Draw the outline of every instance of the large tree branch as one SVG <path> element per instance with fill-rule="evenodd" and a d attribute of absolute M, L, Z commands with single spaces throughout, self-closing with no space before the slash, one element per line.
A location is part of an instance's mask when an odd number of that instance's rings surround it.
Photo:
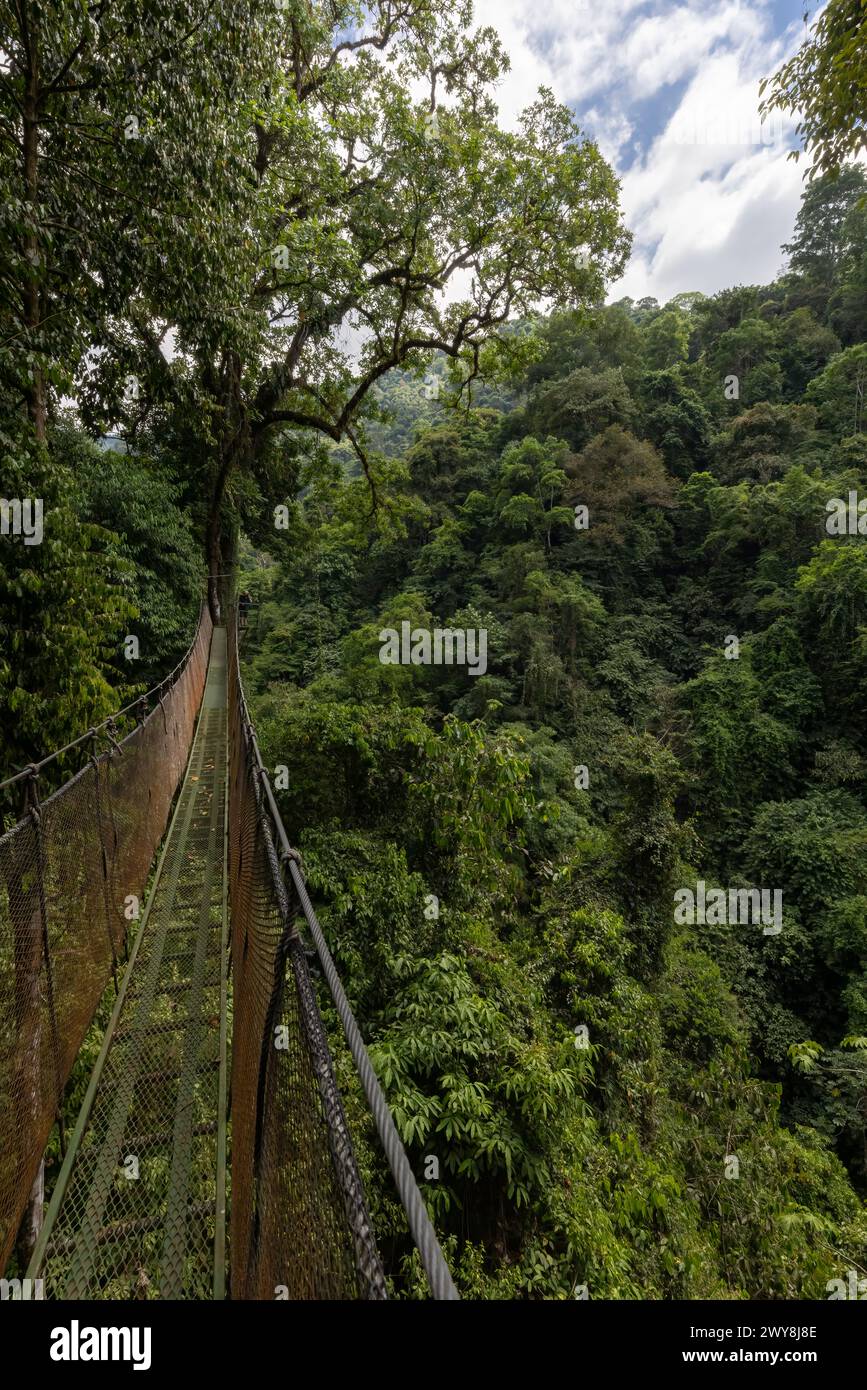
<path fill-rule="evenodd" d="M 465 346 L 473 350 L 474 370 L 472 377 L 477 373 L 479 343 L 467 332 L 470 315 L 461 320 L 452 339 L 434 336 L 405 338 L 385 356 L 372 365 L 364 375 L 337 415 L 330 419 L 298 408 L 274 409 L 267 412 L 252 427 L 251 434 L 257 442 L 264 433 L 279 424 L 290 424 L 318 431 L 339 442 L 346 434 L 371 387 L 389 371 L 399 366 L 413 353 L 418 351 L 441 352 L 457 360 Z M 509 311 L 508 306 L 497 315 L 481 321 L 472 332 L 477 332 L 480 327 L 494 326 L 505 321 Z"/>
<path fill-rule="evenodd" d="M 300 84 L 296 91 L 301 101 L 306 100 L 320 89 L 343 54 L 357 52 L 366 48 L 381 51 L 385 49 L 403 22 L 411 20 L 415 13 L 415 6 L 410 4 L 393 8 L 391 4 L 387 4 L 383 27 L 379 32 L 354 40 L 345 40 L 335 45 L 326 62 L 311 75 L 306 82 Z"/>

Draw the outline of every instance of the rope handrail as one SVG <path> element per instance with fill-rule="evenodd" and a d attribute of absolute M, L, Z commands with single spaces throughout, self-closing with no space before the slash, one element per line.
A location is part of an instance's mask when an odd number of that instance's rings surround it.
<path fill-rule="evenodd" d="M 380 1083 L 372 1064 L 359 1027 L 345 993 L 309 896 L 298 853 L 290 844 L 264 763 L 241 679 L 238 645 L 238 619 L 232 623 L 233 660 L 242 725 L 254 772 L 263 792 L 284 872 L 287 865 L 295 892 L 309 930 L 390 1169 L 434 1299 L 441 1300 L 458 1300 L 460 1296 L 456 1288 Z"/>
<path fill-rule="evenodd" d="M 0 792 L 25 779 L 34 777 L 52 762 L 105 732 L 107 737 L 114 739 L 114 726 L 118 720 L 138 709 L 154 696 L 161 696 L 169 690 L 185 670 L 198 640 L 204 601 L 200 608 L 193 637 L 186 651 L 171 672 L 153 687 L 109 716 L 99 724 L 91 727 L 84 734 L 55 750 L 39 761 L 32 762 L 19 771 L 0 782 Z"/>

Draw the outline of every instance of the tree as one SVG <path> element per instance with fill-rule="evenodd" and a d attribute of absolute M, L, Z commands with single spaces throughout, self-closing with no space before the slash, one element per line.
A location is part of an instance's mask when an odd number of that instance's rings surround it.
<path fill-rule="evenodd" d="M 840 348 L 840 341 L 832 330 L 820 323 L 810 308 L 802 307 L 780 319 L 780 364 L 785 376 L 786 395 L 794 399 L 800 398 L 810 381 Z"/>
<path fill-rule="evenodd" d="M 678 309 L 670 308 L 648 322 L 643 333 L 646 362 L 651 370 L 664 370 L 685 361 L 688 355 L 690 329 L 688 319 L 685 313 Z"/>
<path fill-rule="evenodd" d="M 793 240 L 781 248 L 788 254 L 792 271 L 808 279 L 830 286 L 848 246 L 847 217 L 851 210 L 867 191 L 867 178 L 859 165 L 847 165 L 838 174 L 819 177 L 805 189 L 795 224 Z"/>
<path fill-rule="evenodd" d="M 862 1175 L 867 1175 L 867 1054 L 867 1037 L 860 1033 L 850 1033 L 841 1039 L 837 1049 L 826 1052 L 822 1045 L 811 1040 L 794 1044 L 788 1050 L 794 1070 L 809 1076 L 810 1081 L 819 1089 L 836 1135 L 844 1134 L 854 1150 L 852 1163 Z"/>
<path fill-rule="evenodd" d="M 465 1291 L 488 1297 L 571 1296 L 577 1278 L 614 1297 L 821 1297 L 828 1277 L 863 1257 L 864 1206 L 845 1169 L 861 1182 L 861 1130 L 838 1120 L 863 1100 L 863 1082 L 834 1075 L 825 1095 L 791 1077 L 786 1052 L 807 1037 L 827 1046 L 867 1021 L 865 831 L 867 617 L 862 538 L 828 537 L 826 501 L 860 487 L 867 459 L 867 434 L 852 434 L 847 402 L 857 381 L 857 359 L 840 352 L 825 309 L 848 278 L 858 230 L 837 228 L 832 276 L 821 292 L 796 271 L 770 284 L 672 302 L 689 323 L 691 357 L 662 372 L 644 371 L 640 349 L 673 305 L 566 310 L 533 325 L 542 354 L 511 377 L 514 402 L 437 421 L 416 389 L 418 436 L 402 461 L 372 460 L 381 515 L 370 517 L 360 461 L 352 476 L 301 471 L 292 535 L 274 572 L 261 572 L 268 635 L 247 668 L 264 748 L 276 759 L 293 747 L 292 786 L 282 795 L 413 1161 L 434 1152 L 446 1133 L 455 1152 L 426 1190 Z M 402 620 L 487 629 L 489 670 L 472 681 L 463 670 L 381 666 L 378 631 Z M 696 882 L 785 893 L 779 937 L 734 921 L 674 927 L 672 891 Z M 722 396 L 723 360 L 750 388 L 774 392 L 727 413 Z M 412 439 L 414 376 L 398 379 L 401 438 Z M 522 781 L 526 797 L 506 836 L 495 821 Z M 372 1162 L 364 1178 L 391 1233 L 388 1199 Z M 582 1063 L 569 1093 L 559 1052 Z M 725 1156 L 739 1155 L 741 1182 L 726 1182 Z M 426 889 L 438 897 L 436 921 L 420 911 Z M 589 530 L 574 527 L 576 505 L 589 506 Z M 822 400 L 801 399 L 818 381 Z"/>
<path fill-rule="evenodd" d="M 867 339 L 867 203 L 860 200 L 847 213 L 843 234 L 844 248 L 840 263 L 839 282 L 834 288 L 829 300 L 828 319 L 846 347 Z"/>
<path fill-rule="evenodd" d="M 63 444 L 75 475 L 79 510 L 85 523 L 108 528 L 115 538 L 111 549 L 118 557 L 118 568 L 134 565 L 128 592 L 139 613 L 128 629 L 139 636 L 141 660 L 136 668 L 137 681 L 146 687 L 154 686 L 176 664 L 188 646 L 202 593 L 200 545 L 194 533 L 189 512 L 179 504 L 180 485 L 165 461 L 144 454 L 132 455 L 97 448 L 70 430 Z M 125 664 L 119 649 L 114 654 L 114 664 L 121 669 Z"/>
<path fill-rule="evenodd" d="M 744 411 L 732 420 L 715 441 L 718 475 L 727 482 L 736 482 L 745 479 L 765 483 L 782 476 L 795 463 L 799 453 L 815 436 L 816 412 L 812 406 L 774 404 L 763 401 Z"/>
<path fill-rule="evenodd" d="M 703 835 L 712 842 L 719 836 L 729 834 L 742 818 L 744 805 L 775 792 L 791 779 L 790 756 L 796 741 L 794 730 L 767 711 L 762 676 L 750 647 L 742 647 L 739 660 L 725 660 L 718 650 L 707 653 L 703 669 L 697 677 L 684 685 L 679 693 L 683 708 L 689 712 L 691 724 L 689 758 L 694 768 L 693 798 Z M 748 781 L 742 776 L 745 766 L 751 771 Z"/>
<path fill-rule="evenodd" d="M 833 172 L 864 148 L 867 141 L 865 97 L 867 90 L 867 11 L 862 0 L 830 0 L 812 26 L 811 34 L 794 57 L 782 66 L 771 80 L 770 93 L 759 106 L 763 116 L 775 110 L 797 110 L 802 114 L 796 130 L 804 139 L 805 150 L 814 156 L 810 174 Z M 768 89 L 768 78 L 760 84 L 760 96 Z M 796 160 L 801 152 L 793 151 Z"/>
<path fill-rule="evenodd" d="M 857 629 L 867 624 L 867 557 L 859 545 L 836 539 L 826 539 L 821 543 L 810 562 L 799 573 L 796 586 L 805 621 L 817 629 L 827 668 L 842 664 Z"/>
<path fill-rule="evenodd" d="M 586 367 L 598 372 L 610 366 L 621 367 L 627 380 L 640 368 L 642 351 L 641 333 L 622 302 L 594 307 L 589 313 L 570 312 L 550 315 L 538 333 L 542 354 L 539 359 L 531 364 L 526 374 L 529 385 L 560 379 L 577 367 Z"/>
<path fill-rule="evenodd" d="M 634 404 L 620 368 L 606 368 L 599 372 L 580 366 L 563 379 L 549 386 L 543 385 L 537 387 L 528 405 L 523 427 L 542 437 L 553 434 L 567 442 L 573 449 L 581 449 L 596 435 L 611 425 L 629 426 L 634 417 Z"/>
<path fill-rule="evenodd" d="M 90 513 L 84 521 L 74 474 L 82 442 L 60 424 L 58 404 L 91 370 L 101 369 L 117 397 L 127 390 L 131 415 L 145 410 L 148 380 L 168 370 L 160 345 L 168 324 L 159 316 L 170 303 L 177 321 L 197 284 L 222 301 L 231 297 L 233 261 L 226 238 L 205 235 L 225 223 L 225 203 L 241 197 L 241 179 L 226 134 L 241 64 L 257 70 L 260 54 L 261 0 L 156 0 L 145 8 L 128 0 L 106 5 L 18 0 L 0 5 L 0 187 L 0 453 L 4 495 L 41 499 L 45 515 L 45 541 L 30 547 L 4 544 L 0 564 L 1 616 L 11 640 L 3 643 L 0 712 L 8 761 L 28 760 L 77 735 L 117 706 L 117 646 L 135 610 L 117 546 Z M 122 352 L 107 356 L 110 317 L 123 312 L 140 324 L 151 358 L 134 361 Z"/>
<path fill-rule="evenodd" d="M 666 470 L 662 458 L 653 445 L 615 424 L 591 440 L 567 465 L 570 484 L 567 495 L 573 506 L 587 506 L 589 514 L 589 527 L 576 535 L 568 550 L 586 578 L 609 593 L 611 605 L 631 607 L 634 588 L 643 564 L 649 565 L 664 542 L 668 526 L 667 514 L 675 505 L 676 484 Z"/>
<path fill-rule="evenodd" d="M 656 450 L 645 441 L 639 440 L 619 426 L 611 426 L 595 438 L 568 466 L 568 472 L 574 480 L 572 495 L 585 501 L 590 511 L 591 529 L 600 522 L 613 529 L 608 535 L 620 536 L 620 527 L 637 508 L 644 507 L 669 507 L 673 505 L 675 485 L 668 475 Z"/>
<path fill-rule="evenodd" d="M 714 374 L 714 392 L 718 400 L 723 394 L 723 384 L 726 377 L 737 376 L 739 386 L 738 400 L 742 405 L 752 405 L 779 395 L 783 385 L 782 372 L 778 360 L 779 352 L 777 335 L 773 326 L 757 316 L 743 317 L 738 324 L 722 333 L 708 353 L 708 364 Z"/>
<path fill-rule="evenodd" d="M 466 395 L 476 377 L 521 360 L 529 345 L 506 327 L 509 318 L 529 315 L 548 297 L 556 306 L 597 301 L 607 278 L 621 272 L 630 242 L 617 214 L 617 182 L 593 143 L 583 141 L 570 113 L 543 90 L 511 134 L 498 128 L 492 89 L 507 60 L 491 29 L 471 30 L 471 6 L 464 0 L 446 7 L 434 0 L 376 0 L 359 20 L 354 4 L 289 0 L 276 11 L 283 39 L 271 77 L 237 113 L 231 135 L 249 145 L 247 173 L 253 197 L 244 200 L 240 296 L 212 306 L 203 323 L 179 325 L 174 359 L 160 373 L 158 392 L 174 410 L 179 441 L 207 499 L 204 519 L 211 603 L 215 610 L 226 528 L 223 515 L 236 473 L 248 471 L 279 429 L 305 429 L 351 443 L 377 503 L 377 464 L 365 452 L 364 417 L 371 411 L 370 390 L 395 366 L 419 368 L 438 350 L 452 362 L 455 395 Z M 115 343 L 148 357 L 150 326 L 139 317 L 120 316 L 115 327 Z M 459 274 L 471 281 L 460 299 L 446 297 Z M 93 379 L 98 396 L 107 384 L 105 369 Z M 423 100 L 409 96 L 420 83 L 427 94 Z"/>
<path fill-rule="evenodd" d="M 700 397 L 687 383 L 682 372 L 675 368 L 664 371 L 645 373 L 635 389 L 641 405 L 642 434 L 659 449 L 670 472 L 682 478 L 701 468 L 706 460 L 711 429 L 711 417 Z"/>
<path fill-rule="evenodd" d="M 806 400 L 818 407 L 822 425 L 839 438 L 867 432 L 867 344 L 859 343 L 835 355 L 820 374 L 813 378 L 806 390 Z"/>
<path fill-rule="evenodd" d="M 0 125 L 0 178 L 4 190 L 0 245 L 5 271 L 0 287 L 0 386 L 12 411 L 24 404 L 35 442 L 45 443 L 49 411 L 61 390 L 69 391 L 86 349 L 104 346 L 102 329 L 108 316 L 126 311 L 138 324 L 149 354 L 138 370 L 144 381 L 162 368 L 160 310 L 170 303 L 177 322 L 192 285 L 209 281 L 211 296 L 228 298 L 233 260 L 225 238 L 212 235 L 225 221 L 227 199 L 241 194 L 236 146 L 227 145 L 227 123 L 237 97 L 237 77 L 245 62 L 255 68 L 262 57 L 260 40 L 261 0 L 184 0 L 155 0 L 145 10 L 130 1 L 83 7 L 75 0 L 61 0 L 49 7 L 27 0 L 0 7 L 1 84 L 5 99 Z M 105 367 L 119 393 L 125 387 L 122 353 Z"/>
<path fill-rule="evenodd" d="M 867 179 L 859 165 L 846 165 L 838 173 L 818 177 L 806 187 L 796 221 L 793 239 L 781 248 L 788 254 L 792 279 L 787 286 L 786 307 L 811 309 L 818 319 L 839 332 L 841 327 L 860 322 L 858 297 L 859 257 L 865 255 L 864 196 L 867 191 Z M 848 304 L 853 290 L 856 304 Z M 851 291 L 847 285 L 854 280 Z"/>
<path fill-rule="evenodd" d="M 0 722 L 4 776 L 77 737 L 90 725 L 100 722 L 122 703 L 108 675 L 117 680 L 120 651 L 112 640 L 137 613 L 117 573 L 129 581 L 131 568 L 116 551 L 110 533 L 90 520 L 81 520 L 74 469 L 75 451 L 69 438 L 58 440 L 50 457 L 47 449 L 11 440 L 0 431 L 0 473 L 11 496 L 39 498 L 43 508 L 43 536 L 40 544 L 25 546 L 20 538 L 4 537 L 0 549 Z"/>
<path fill-rule="evenodd" d="M 703 298 L 693 306 L 692 316 L 695 320 L 695 331 L 699 350 L 708 349 L 718 337 L 726 331 L 737 327 L 745 317 L 755 316 L 759 302 L 760 291 L 758 287 L 738 285 L 721 291 L 713 296 Z"/>
<path fill-rule="evenodd" d="M 506 535 L 543 538 L 550 549 L 552 532 L 556 528 L 571 527 L 574 521 L 574 512 L 561 504 L 566 478 L 565 470 L 569 450 L 562 442 L 549 438 L 543 442 L 533 438 L 527 438 L 519 442 L 510 443 L 503 452 L 495 478 L 494 504 L 497 510 L 497 525 L 503 527 Z"/>

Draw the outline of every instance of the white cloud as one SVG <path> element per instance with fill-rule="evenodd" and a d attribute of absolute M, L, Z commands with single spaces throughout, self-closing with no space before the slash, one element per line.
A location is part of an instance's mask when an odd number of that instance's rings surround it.
<path fill-rule="evenodd" d="M 710 294 L 723 287 L 743 283 L 767 283 L 780 271 L 783 259 L 780 244 L 790 238 L 802 188 L 802 172 L 780 154 L 761 149 L 735 162 L 723 177 L 667 182 L 665 191 L 647 212 L 652 227 L 622 280 L 611 291 L 611 297 L 652 295 L 664 302 L 680 291 L 697 290 Z"/>
<path fill-rule="evenodd" d="M 623 146 L 635 136 L 637 127 L 622 108 L 616 106 L 607 109 L 603 107 L 594 107 L 582 113 L 581 129 L 595 140 L 602 154 L 616 168 Z"/>
<path fill-rule="evenodd" d="M 776 116 L 762 128 L 758 115 L 758 81 L 768 65 L 767 47 L 757 53 L 752 43 L 748 49 L 731 50 L 707 58 L 694 74 L 674 114 L 645 156 L 626 172 L 623 183 L 623 203 L 626 220 L 635 233 L 638 253 L 613 294 L 650 293 L 663 301 L 679 291 L 697 289 L 709 294 L 727 284 L 768 282 L 781 266 L 780 243 L 790 237 L 802 191 L 804 166 L 787 159 L 794 142 L 793 119 Z"/>
<path fill-rule="evenodd" d="M 499 91 L 501 119 L 510 126 L 543 84 L 576 110 L 581 125 L 593 134 L 621 177 L 624 215 L 636 238 L 633 258 L 621 283 L 610 288 L 612 296 L 654 294 L 663 301 L 680 290 L 699 289 L 708 293 L 732 283 L 759 283 L 772 279 L 781 266 L 780 242 L 790 239 L 801 193 L 804 166 L 785 159 L 794 142 L 792 120 L 761 129 L 758 117 L 758 86 L 803 39 L 803 22 L 795 19 L 775 36 L 769 0 L 551 0 L 536 6 L 529 0 L 480 0 L 475 18 L 496 28 L 513 64 Z M 674 83 L 684 87 L 673 114 L 666 111 Z"/>
<path fill-rule="evenodd" d="M 594 95 L 621 81 L 627 71 L 621 47 L 625 26 L 636 13 L 647 8 L 650 0 L 545 0 L 537 5 L 531 0 L 476 0 L 475 22 L 494 27 L 511 59 L 511 71 L 502 83 L 499 94 L 501 117 L 506 125 L 512 125 L 520 111 L 534 99 L 539 85 L 550 86 L 561 100 L 571 105 L 585 105 Z"/>
<path fill-rule="evenodd" d="M 687 5 L 680 5 L 662 15 L 656 15 L 643 19 L 628 36 L 623 53 L 629 72 L 629 88 L 636 97 L 648 97 L 664 86 L 679 81 L 702 66 L 716 44 L 723 38 L 741 49 L 753 44 L 762 31 L 758 10 L 739 3 L 728 3 L 697 10 Z"/>

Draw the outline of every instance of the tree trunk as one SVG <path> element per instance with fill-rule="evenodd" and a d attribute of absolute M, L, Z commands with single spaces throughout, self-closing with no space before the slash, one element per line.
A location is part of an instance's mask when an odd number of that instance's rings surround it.
<path fill-rule="evenodd" d="M 23 238 L 24 257 L 27 262 L 26 279 L 22 289 L 23 324 L 27 331 L 28 345 L 33 352 L 40 351 L 37 336 L 41 321 L 41 304 L 40 285 L 42 276 L 39 241 L 37 233 L 39 188 L 38 184 L 39 99 L 40 95 L 38 37 L 33 27 L 34 16 L 32 8 L 28 7 L 27 19 L 29 31 L 28 60 L 22 109 L 22 146 L 25 199 L 30 208 L 30 225 Z M 27 408 L 36 439 L 41 445 L 46 439 L 47 401 L 45 374 L 41 366 L 33 364 L 26 390 Z"/>
<path fill-rule="evenodd" d="M 19 1277 L 23 1278 L 31 1260 L 43 1223 L 44 1212 L 45 1164 L 44 1157 L 39 1166 L 20 1225 L 16 1243 L 16 1253 L 19 1271 Z"/>
<path fill-rule="evenodd" d="M 237 445 L 231 445 L 221 450 L 220 464 L 210 500 L 206 526 L 206 558 L 208 569 L 208 601 L 212 619 L 216 626 L 222 622 L 220 599 L 223 575 L 222 510 L 227 484 L 239 452 Z"/>
<path fill-rule="evenodd" d="M 220 601 L 221 567 L 221 547 L 220 542 L 221 530 L 220 505 L 214 496 L 209 510 L 206 533 L 206 557 L 208 569 L 208 602 L 213 625 L 218 625 L 222 622 Z"/>

